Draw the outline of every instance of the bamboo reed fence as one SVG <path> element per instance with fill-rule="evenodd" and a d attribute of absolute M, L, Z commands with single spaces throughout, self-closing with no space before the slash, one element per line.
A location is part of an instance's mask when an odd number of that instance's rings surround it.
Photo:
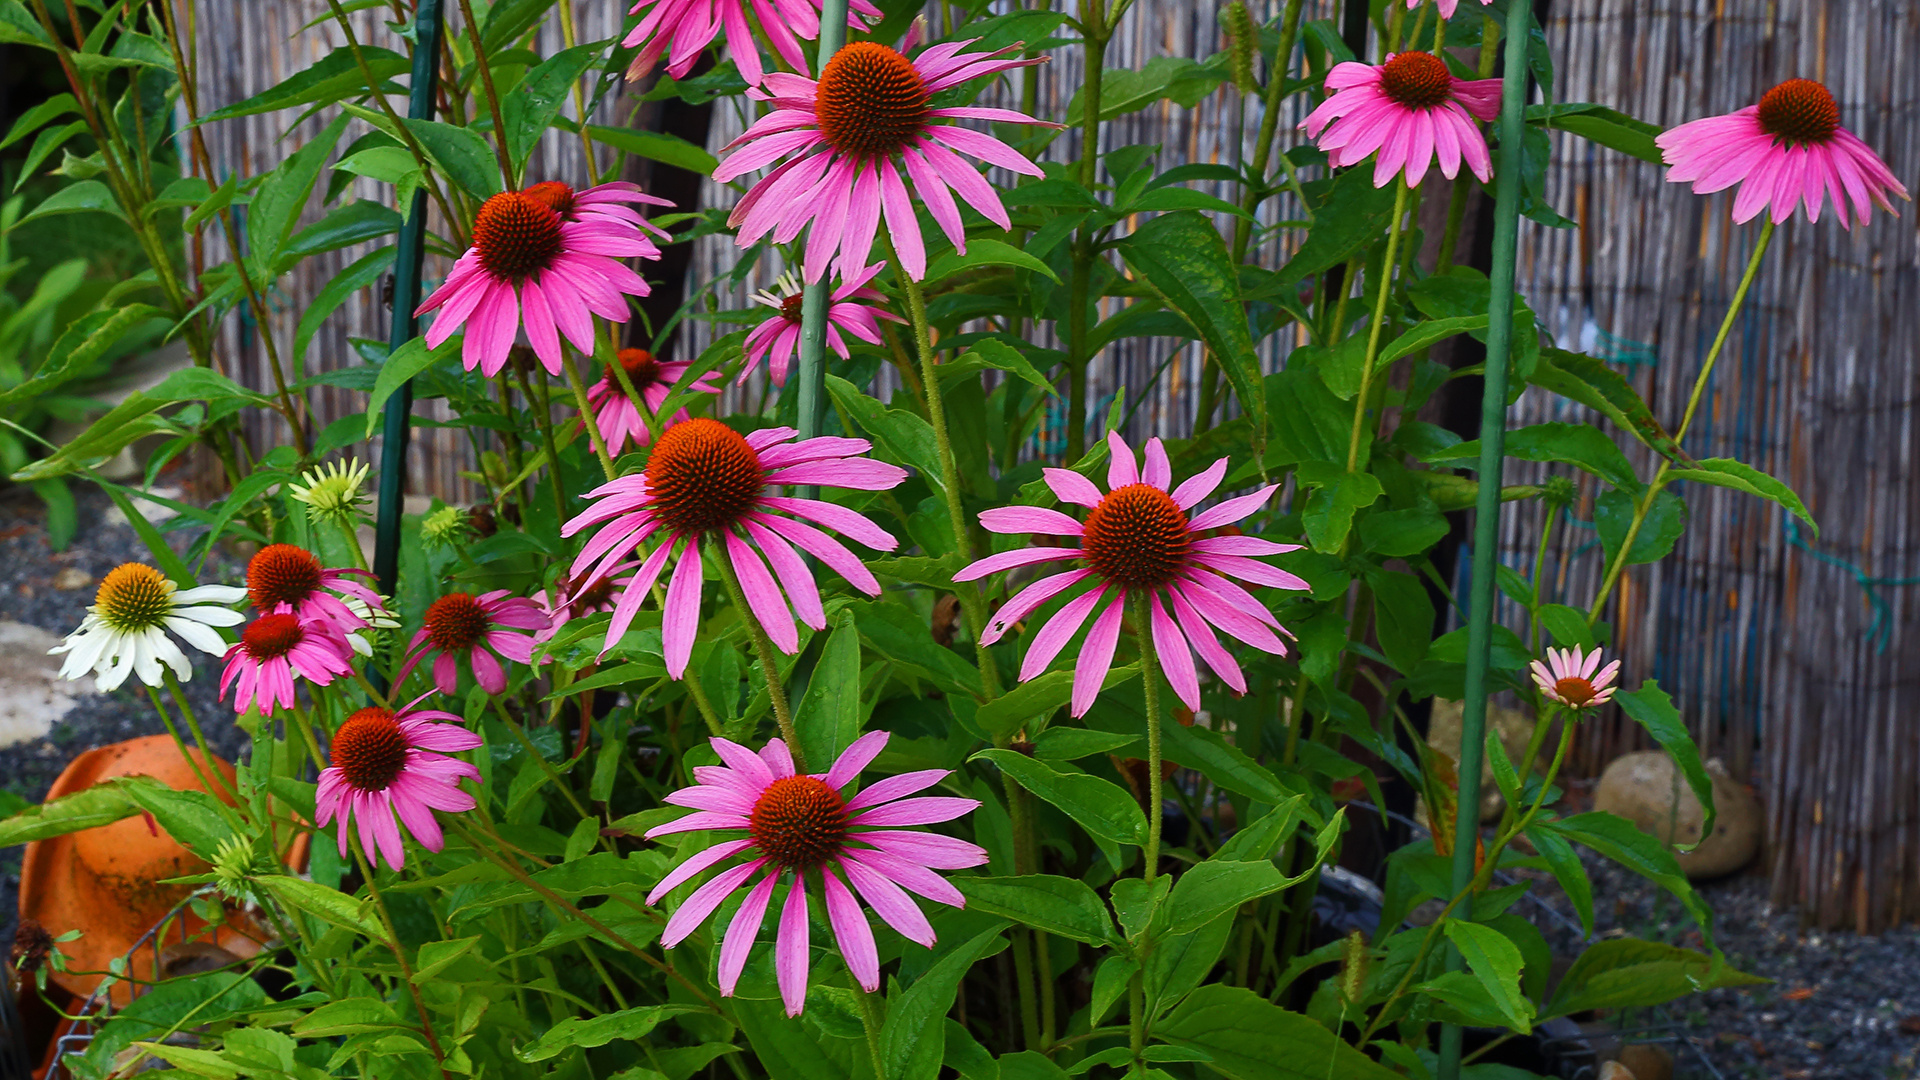
<path fill-rule="evenodd" d="M 1817 540 L 1768 504 L 1728 490 L 1682 484 L 1692 524 L 1668 560 L 1629 572 L 1608 611 L 1628 671 L 1672 690 L 1704 750 L 1756 787 L 1764 806 L 1774 898 L 1822 925 L 1878 929 L 1920 914 L 1920 608 L 1919 508 L 1920 242 L 1913 213 L 1846 232 L 1830 221 L 1782 228 L 1733 334 L 1688 444 L 1695 456 L 1737 456 L 1791 482 L 1822 525 Z M 1536 4 L 1558 63 L 1554 100 L 1599 102 L 1665 125 L 1744 106 L 1780 80 L 1800 74 L 1826 81 L 1841 102 L 1843 122 L 1879 150 L 1909 187 L 1920 188 L 1920 0 L 1553 0 Z M 1663 181 L 1660 168 L 1570 137 L 1554 137 L 1547 200 L 1579 225 L 1563 231 L 1523 222 L 1521 286 L 1554 341 L 1613 360 L 1671 425 L 1677 418 L 1758 232 L 1729 222 L 1729 195 L 1701 198 Z M 325 0 L 199 0 L 203 108 L 210 110 L 263 90 L 342 42 L 336 29 L 299 30 L 327 11 Z M 1108 349 L 1090 373 L 1090 416 L 1124 393 L 1130 437 L 1189 435 L 1201 355 L 1180 341 L 1129 338 Z M 1109 145 L 1160 144 L 1164 161 L 1238 162 L 1259 124 L 1259 104 L 1226 88 L 1190 109 L 1167 102 L 1110 125 Z M 1108 66 L 1138 68 L 1156 56 L 1204 57 L 1225 47 L 1214 4 L 1142 0 L 1109 47 Z M 1602 569 L 1588 490 L 1553 528 L 1544 565 L 1553 597 L 1579 604 L 1592 595 Z M 328 119 L 271 114 L 212 125 L 208 133 L 219 168 L 261 171 Z M 469 500 L 474 449 L 449 428 L 418 431 L 410 465 L 412 491 Z M 359 364 L 348 337 L 385 339 L 388 314 L 371 289 L 343 306 L 300 361 L 308 373 Z M 314 258 L 276 290 L 272 318 L 284 343 L 312 295 L 364 248 Z M 1611 716 L 1584 731 L 1579 760 L 1589 773 L 1644 740 L 1624 718 Z M 223 355 L 245 383 L 268 383 L 257 328 L 238 315 L 224 327 Z M 1057 117 L 1082 81 L 1078 53 L 1065 49 L 1041 73 L 1037 114 Z M 1537 505 L 1508 510 L 1501 557 L 1516 568 L 1531 564 L 1545 522 Z M 734 268 L 738 255 L 725 239 L 707 238 L 693 250 L 688 280 L 696 286 Z M 584 160 L 556 140 L 538 150 L 528 175 L 584 183 Z M 1530 390 L 1513 409 L 1513 425 L 1586 417 L 1567 402 Z M 576 0 L 582 41 L 616 36 L 624 4 Z M 361 408 L 359 395 L 322 386 L 309 395 L 321 425 Z M 717 309 L 741 308 L 775 273 L 763 267 L 713 294 Z M 710 150 L 740 132 L 743 118 L 723 103 L 712 112 Z M 354 16 L 361 41 L 404 49 L 370 12 Z M 680 337 L 686 354 L 726 328 L 697 320 Z M 1295 342 L 1284 333 L 1264 344 L 1263 362 L 1276 371 Z M 1078 157 L 1078 132 L 1061 132 L 1043 157 Z M 702 205 L 729 206 L 737 192 L 703 182 Z M 763 385 L 729 388 L 729 405 L 760 402 Z M 1266 207 L 1267 224 L 1299 214 L 1286 195 Z M 1307 18 L 1333 18 L 1335 0 L 1308 0 Z M 1538 479 L 1545 467 L 1513 463 L 1509 482 Z M 630 106 L 609 99 L 595 121 L 627 116 Z M 1304 113 L 1296 102 L 1280 126 L 1285 141 Z M 354 194 L 381 199 L 384 188 L 358 181 Z M 542 49 L 559 47 L 557 24 L 543 29 Z M 1268 242 L 1267 259 L 1283 257 L 1284 234 Z M 418 416 L 442 420 L 438 402 L 423 402 Z M 1056 420 L 1037 449 L 1058 449 Z M 255 436 L 285 438 L 267 417 Z M 1017 95 L 1005 84 L 989 93 L 1010 105 Z"/>

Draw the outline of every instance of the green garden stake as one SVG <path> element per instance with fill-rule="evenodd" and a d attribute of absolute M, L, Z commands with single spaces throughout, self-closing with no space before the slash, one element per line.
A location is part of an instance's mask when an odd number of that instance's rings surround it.
<path fill-rule="evenodd" d="M 383 418 L 383 438 L 376 509 L 376 547 L 373 565 L 380 592 L 391 597 L 395 593 L 403 501 L 404 465 L 410 437 L 411 380 L 402 384 L 386 402 Z M 400 232 L 395 263 L 389 355 L 418 334 L 418 326 L 414 311 L 420 300 L 425 225 L 428 212 L 426 190 L 416 189 L 408 217 Z M 431 119 L 443 31 L 443 0 L 419 0 L 416 15 L 409 118 Z"/>
<path fill-rule="evenodd" d="M 1481 451 L 1471 569 L 1471 588 L 1456 823 L 1451 886 L 1456 894 L 1468 889 L 1475 876 L 1488 689 L 1487 684 L 1495 598 L 1495 583 L 1521 179 L 1517 160 L 1524 133 L 1530 10 L 1528 0 L 1509 0 L 1505 37 L 1505 63 L 1500 124 L 1501 161 L 1497 181 L 1488 330 L 1481 427 Z M 1458 1025 L 1445 1024 L 1441 1030 L 1437 1080 L 1459 1080 L 1463 1031 Z M 1458 972 L 1464 965 L 1459 951 L 1448 945 L 1447 969 Z M 1454 918 L 1471 919 L 1471 895 L 1455 908 Z"/>
<path fill-rule="evenodd" d="M 802 328 L 798 350 L 798 439 L 803 440 L 819 436 L 824 410 L 825 341 L 830 294 L 831 273 L 823 273 L 821 282 L 804 285 L 802 297 Z M 830 59 L 844 44 L 847 21 L 847 0 L 823 0 L 815 75 L 820 76 Z M 802 498 L 812 498 L 816 492 L 809 486 L 797 491 Z"/>

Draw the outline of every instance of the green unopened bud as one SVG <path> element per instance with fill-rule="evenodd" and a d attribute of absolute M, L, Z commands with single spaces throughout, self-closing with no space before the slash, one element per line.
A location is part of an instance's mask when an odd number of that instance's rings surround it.
<path fill-rule="evenodd" d="M 1550 506 L 1558 508 L 1570 505 L 1578 499 L 1578 486 L 1572 478 L 1562 475 L 1555 475 L 1548 478 L 1542 486 L 1542 499 Z"/>
<path fill-rule="evenodd" d="M 1350 933 L 1343 943 L 1339 986 L 1341 994 L 1348 1003 L 1358 1003 L 1365 988 L 1371 957 L 1370 949 L 1364 935 L 1357 929 Z"/>
<path fill-rule="evenodd" d="M 252 878 L 261 875 L 275 872 L 279 869 L 273 862 L 260 854 L 251 840 L 230 836 L 219 843 L 213 863 L 214 884 L 217 891 L 226 898 L 236 901 L 250 901 L 255 899 Z"/>
<path fill-rule="evenodd" d="M 1257 88 L 1254 71 L 1254 58 L 1258 48 L 1258 30 L 1244 0 L 1235 0 L 1221 9 L 1220 19 L 1229 37 L 1228 45 L 1231 80 L 1241 93 L 1254 93 Z"/>
<path fill-rule="evenodd" d="M 457 507 L 444 506 L 426 515 L 421 522 L 421 536 L 428 543 L 434 545 L 449 545 L 463 541 L 470 529 L 465 511 Z"/>

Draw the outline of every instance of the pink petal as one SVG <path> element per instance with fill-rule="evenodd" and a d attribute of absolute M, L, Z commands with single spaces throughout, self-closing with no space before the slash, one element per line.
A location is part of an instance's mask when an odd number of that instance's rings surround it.
<path fill-rule="evenodd" d="M 774 887 L 780 875 L 778 868 L 763 877 L 750 891 L 727 928 L 721 947 L 718 965 L 718 981 L 722 996 L 731 996 L 757 937 Z"/>
<path fill-rule="evenodd" d="M 780 920 L 776 945 L 776 976 L 788 1017 L 797 1017 L 804 1010 L 810 957 L 808 908 L 804 881 L 796 877 L 787 897 Z"/>
<path fill-rule="evenodd" d="M 824 897 L 829 919 L 843 958 L 850 972 L 865 991 L 870 993 L 879 989 L 879 960 L 871 928 L 857 901 L 830 868 L 822 867 Z"/>
<path fill-rule="evenodd" d="M 1125 603 L 1125 594 L 1122 590 L 1095 621 L 1083 645 L 1081 654 L 1076 664 L 1071 707 L 1072 716 L 1083 716 L 1100 693 L 1104 679 L 1110 669 L 1120 630 Z"/>
<path fill-rule="evenodd" d="M 858 778 L 860 774 L 882 751 L 891 737 L 887 731 L 872 731 L 858 738 L 841 753 L 824 778 L 825 784 L 836 789 L 843 788 Z"/>
<path fill-rule="evenodd" d="M 738 865 L 720 873 L 699 888 L 676 909 L 663 931 L 660 941 L 664 948 L 673 948 L 696 929 L 716 907 L 755 871 L 767 863 L 765 858 Z"/>

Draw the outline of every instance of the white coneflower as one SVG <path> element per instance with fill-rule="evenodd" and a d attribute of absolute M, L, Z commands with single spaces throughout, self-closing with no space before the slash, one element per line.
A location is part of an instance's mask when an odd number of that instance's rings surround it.
<path fill-rule="evenodd" d="M 293 498 L 307 505 L 311 517 L 332 519 L 352 525 L 358 523 L 366 496 L 362 486 L 370 471 L 370 465 L 352 458 L 323 464 L 305 473 L 300 483 L 290 485 L 289 490 Z"/>
<path fill-rule="evenodd" d="M 99 587 L 94 604 L 79 627 L 49 653 L 67 655 L 61 671 L 62 678 L 75 679 L 92 670 L 100 691 L 114 690 L 133 672 L 148 686 L 161 686 L 163 660 L 182 682 L 191 678 L 192 668 L 186 656 L 166 633 L 168 629 L 201 651 L 222 656 L 230 645 L 211 627 L 238 625 L 245 616 L 224 606 L 247 598 L 245 588 L 210 584 L 184 590 L 151 566 L 127 562 L 109 573 Z"/>

